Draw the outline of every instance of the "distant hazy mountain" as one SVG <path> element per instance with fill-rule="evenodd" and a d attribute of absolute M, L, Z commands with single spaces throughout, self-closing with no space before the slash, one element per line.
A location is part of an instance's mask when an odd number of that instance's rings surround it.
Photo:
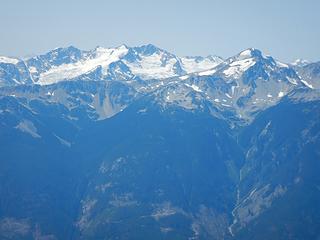
<path fill-rule="evenodd" d="M 290 64 L 283 63 L 252 48 L 226 59 L 215 56 L 178 57 L 151 44 L 138 47 L 96 48 L 87 52 L 73 47 L 55 49 L 45 54 L 22 60 L 8 57 L 0 57 L 0 239 L 236 239 L 320 239 L 320 152 L 320 64 L 301 61 Z"/>

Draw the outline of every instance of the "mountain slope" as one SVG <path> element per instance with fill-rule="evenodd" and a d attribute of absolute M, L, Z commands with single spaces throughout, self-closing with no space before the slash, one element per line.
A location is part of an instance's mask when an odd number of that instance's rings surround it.
<path fill-rule="evenodd" d="M 189 112 L 173 109 L 163 112 L 159 106 L 151 104 L 149 99 L 141 99 L 123 112 L 110 120 L 99 123 L 85 132 L 79 147 L 89 146 L 90 151 L 85 153 L 94 160 L 95 165 L 84 196 L 78 222 L 80 232 L 79 239 L 94 239 L 98 237 L 105 239 L 147 239 L 151 237 L 155 239 L 163 239 L 209 238 L 220 239 L 229 234 L 227 228 L 230 217 L 229 212 L 234 203 L 235 189 L 235 184 L 238 177 L 236 169 L 241 164 L 242 156 L 231 135 L 231 130 L 222 120 L 214 119 L 207 113 L 196 115 Z M 104 144 L 99 146 L 95 145 L 96 140 Z"/>
<path fill-rule="evenodd" d="M 131 80 L 135 78 L 141 78 L 145 80 L 152 79 L 162 79 L 177 76 L 196 71 L 206 70 L 215 66 L 222 62 L 222 58 L 211 56 L 206 57 L 208 58 L 197 57 L 180 58 L 168 52 L 153 45 L 149 44 L 138 47 L 128 47 L 124 45 L 114 48 L 108 48 L 98 47 L 89 51 L 82 51 L 72 46 L 65 48 L 57 48 L 45 54 L 26 59 L 25 61 L 1 56 L 0 61 L 4 68 L 20 66 L 18 73 L 24 76 L 12 76 L 0 75 L 0 80 L 17 79 L 13 82 L 4 82 L 7 84 L 15 84 L 22 81 L 18 78 L 28 77 L 38 84 L 45 85 L 81 77 L 101 67 L 101 74 L 100 78 L 105 79 L 111 78 L 113 80 L 119 79 L 114 76 L 115 70 L 113 65 L 116 64 L 118 68 L 117 73 L 123 75 L 123 80 Z M 10 69 L 7 70 L 3 72 L 10 72 L 15 71 Z M 22 83 L 31 83 L 25 80 Z M 24 67 L 28 69 L 21 69 Z"/>
<path fill-rule="evenodd" d="M 30 74 L 29 70 L 24 62 L 18 59 L 5 57 L 0 56 L 0 86 L 13 85 L 25 84 L 29 84 L 33 83 L 33 80 Z"/>
<path fill-rule="evenodd" d="M 0 56 L 0 239 L 200 239 L 229 240 L 255 239 L 318 239 L 320 235 L 320 207 L 319 151 L 320 139 L 320 93 L 317 87 L 317 64 L 285 64 L 252 47 L 224 60 L 218 57 L 180 57 L 150 44 L 136 47 L 96 48 L 87 52 L 73 47 L 55 49 L 45 54 L 22 60 Z"/>
<path fill-rule="evenodd" d="M 296 69 L 299 74 L 305 83 L 305 84 L 311 88 L 319 89 L 320 87 L 320 62 L 315 62 L 317 63 L 312 63 L 296 67 Z"/>
<path fill-rule="evenodd" d="M 250 238 L 267 239 L 273 238 L 278 239 L 316 239 L 320 236 L 318 231 L 320 224 L 319 210 L 315 205 L 320 199 L 320 194 L 319 190 L 320 182 L 318 175 L 320 154 L 318 150 L 320 145 L 319 130 L 319 110 L 320 98 L 305 102 L 297 101 L 294 95 L 284 100 L 276 106 L 264 112 L 249 126 L 241 134 L 241 141 L 246 153 L 246 162 L 240 171 L 241 175 L 239 186 L 239 196 L 237 205 L 233 212 L 235 218 L 231 228 L 237 239 L 246 239 Z M 305 92 L 299 94 L 309 95 Z"/>

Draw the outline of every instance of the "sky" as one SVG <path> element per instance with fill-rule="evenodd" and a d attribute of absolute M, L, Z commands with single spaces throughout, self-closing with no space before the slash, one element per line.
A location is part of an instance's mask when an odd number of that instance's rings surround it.
<path fill-rule="evenodd" d="M 130 46 L 136 46 L 151 43 L 180 56 L 191 55 L 200 55 L 205 56 L 210 54 L 228 57 L 250 47 L 258 48 L 265 53 L 283 61 L 290 62 L 298 58 L 314 61 L 320 61 L 320 0 L 314 0 L 156 0 L 77 0 L 27 0 L 0 0 L 0 55 L 25 57 L 46 52 L 57 47 L 64 47 L 72 45 L 84 50 L 94 49 L 96 46 L 113 47 L 123 44 Z"/>

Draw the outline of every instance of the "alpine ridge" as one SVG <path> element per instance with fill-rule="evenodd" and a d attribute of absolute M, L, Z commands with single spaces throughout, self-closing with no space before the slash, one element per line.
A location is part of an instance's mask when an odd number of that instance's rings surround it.
<path fill-rule="evenodd" d="M 254 48 L 250 48 L 225 59 L 214 55 L 181 57 L 151 44 L 134 47 L 123 45 L 111 48 L 97 47 L 91 50 L 81 50 L 73 46 L 53 49 L 47 53 L 24 59 L 0 56 L 0 239 L 70 239 L 74 240 L 103 239 L 164 239 L 235 240 L 250 239 L 299 240 L 320 238 L 320 160 L 320 63 L 301 60 L 291 63 L 285 63 Z"/>

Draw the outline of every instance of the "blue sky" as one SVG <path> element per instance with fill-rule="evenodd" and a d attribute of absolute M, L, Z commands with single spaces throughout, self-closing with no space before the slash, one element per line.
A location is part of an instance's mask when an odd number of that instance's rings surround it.
<path fill-rule="evenodd" d="M 75 1 L 57 0 L 53 1 L 37 0 L 22 1 L 14 0 L 0 0 L 0 25 L 1 29 L 0 46 L 0 55 L 24 56 L 42 53 L 59 46 L 73 45 L 82 49 L 91 49 L 97 46 L 111 47 L 120 45 L 124 43 L 130 46 L 141 45 L 147 43 L 151 43 L 179 55 L 203 55 L 214 54 L 226 57 L 233 55 L 248 47 L 255 47 L 283 61 L 291 61 L 297 58 L 302 58 L 314 61 L 320 60 L 320 13 L 320 0 L 220 0 L 186 0 L 182 1 L 168 0 L 155 1 L 151 0 L 105 0 Z"/>

